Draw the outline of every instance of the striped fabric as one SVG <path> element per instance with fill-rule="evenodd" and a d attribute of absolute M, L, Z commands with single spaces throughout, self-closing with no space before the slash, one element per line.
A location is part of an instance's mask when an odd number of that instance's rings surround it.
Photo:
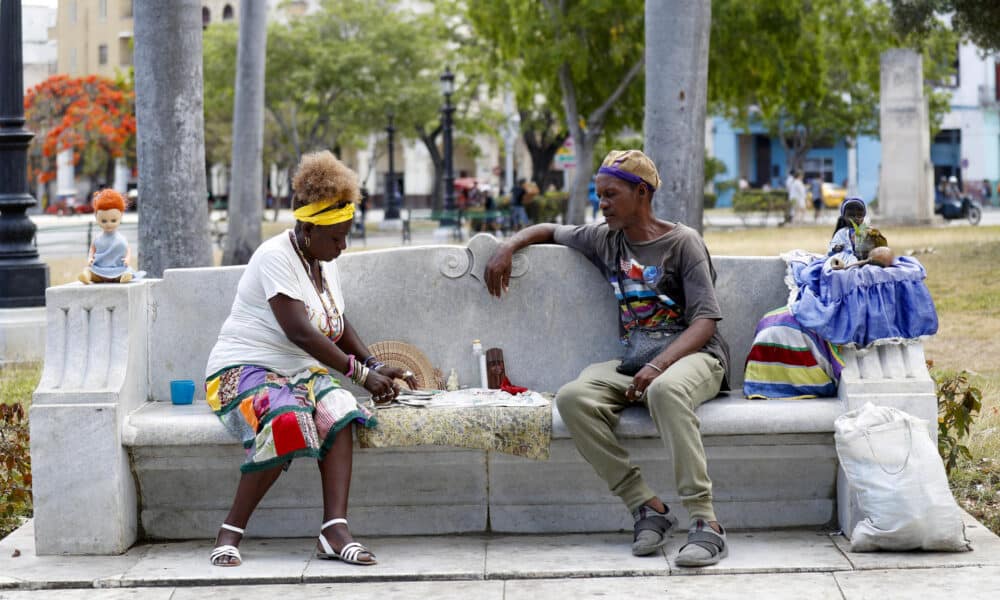
<path fill-rule="evenodd" d="M 619 288 L 618 277 L 610 277 L 609 280 L 619 304 L 622 322 L 627 333 L 633 327 L 638 326 L 650 329 L 659 329 L 662 325 L 678 319 L 680 309 L 675 301 L 667 295 L 658 293 L 651 284 L 658 280 L 660 275 L 658 267 L 645 267 L 634 260 L 627 261 L 623 259 L 619 267 L 623 290 Z M 623 299 L 628 305 L 623 305 Z"/>
<path fill-rule="evenodd" d="M 836 396 L 839 379 L 843 364 L 837 346 L 823 340 L 814 333 L 802 327 L 791 313 L 788 307 L 784 306 L 766 314 L 758 324 L 752 346 L 747 358 L 744 379 L 744 396 L 753 399 L 784 398 L 795 399 Z"/>

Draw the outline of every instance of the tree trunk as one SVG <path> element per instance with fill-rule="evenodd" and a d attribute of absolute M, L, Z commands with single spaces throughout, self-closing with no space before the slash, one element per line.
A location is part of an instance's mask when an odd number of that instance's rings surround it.
<path fill-rule="evenodd" d="M 531 158 L 532 166 L 533 180 L 543 191 L 552 169 L 551 165 L 555 155 L 569 135 L 557 135 L 554 139 L 546 140 L 546 132 L 524 131 L 523 138 Z"/>
<path fill-rule="evenodd" d="M 594 161 L 594 152 L 598 136 L 590 135 L 582 135 L 580 143 L 574 137 L 574 147 L 576 158 L 576 167 L 571 188 L 570 202 L 567 211 L 566 219 L 569 223 L 578 224 L 585 223 L 587 206 L 589 206 L 589 183 L 594 173 L 592 166 Z"/>
<path fill-rule="evenodd" d="M 656 164 L 663 184 L 653 198 L 654 213 L 661 219 L 682 222 L 702 232 L 703 214 L 705 126 L 707 91 L 707 75 L 711 13 L 710 1 L 668 0 L 662 3 L 646 2 L 645 16 L 646 60 L 652 67 L 646 73 L 644 134 L 645 138 L 645 151 Z"/>
<path fill-rule="evenodd" d="M 432 212 L 440 212 L 443 208 L 444 203 L 443 198 L 443 190 L 444 162 L 442 155 L 436 144 L 436 138 L 443 131 L 440 125 L 430 132 L 427 132 L 422 126 L 416 128 L 420 140 L 424 143 L 432 162 L 434 171 L 434 175 L 432 187 Z"/>
<path fill-rule="evenodd" d="M 209 266 L 213 263 L 206 208 L 207 194 L 205 171 L 201 2 L 197 0 L 178 0 L 174 2 L 139 1 L 134 6 L 136 120 L 137 124 L 137 157 L 142 216 L 138 230 L 140 267 L 154 277 L 161 277 L 166 268 Z"/>
<path fill-rule="evenodd" d="M 575 86 L 571 78 L 569 67 L 565 62 L 560 68 L 559 75 L 568 130 L 574 142 L 574 147 L 577 154 L 577 166 L 571 187 L 567 208 L 566 221 L 571 224 L 583 224 L 585 220 L 585 205 L 588 200 L 587 195 L 588 185 L 592 163 L 594 139 L 599 136 L 591 133 L 590 137 L 581 124 L 581 120 L 576 98 Z"/>
<path fill-rule="evenodd" d="M 586 130 L 581 123 L 581 115 L 578 107 L 575 82 L 573 81 L 569 64 L 564 62 L 559 68 L 558 75 L 563 98 L 567 128 L 573 138 L 577 161 L 577 167 L 570 193 L 566 216 L 568 223 L 581 224 L 585 222 L 585 208 L 589 202 L 588 193 L 588 185 L 592 175 L 593 155 L 595 146 L 602 134 L 607 114 L 642 70 L 644 66 L 644 59 L 640 59 L 624 75 L 615 90 L 586 118 Z"/>
<path fill-rule="evenodd" d="M 240 0 L 240 15 L 233 125 L 232 165 L 230 195 L 228 205 L 228 227 L 223 258 L 223 265 L 246 264 L 261 241 L 261 225 L 263 214 L 262 192 L 263 170 L 262 162 L 263 148 L 264 93 L 267 10 L 265 4 L 255 0 Z"/>
<path fill-rule="evenodd" d="M 105 164 L 104 175 L 104 182 L 107 187 L 113 187 L 115 176 L 116 159 L 108 151 L 107 156 L 107 160 Z"/>

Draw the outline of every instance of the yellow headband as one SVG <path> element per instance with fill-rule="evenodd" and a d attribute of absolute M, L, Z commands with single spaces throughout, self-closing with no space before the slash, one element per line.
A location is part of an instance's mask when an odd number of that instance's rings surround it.
<path fill-rule="evenodd" d="M 293 213 L 294 217 L 299 221 L 311 223 L 323 226 L 336 224 L 352 220 L 355 212 L 355 206 L 353 202 L 349 202 L 344 206 L 340 208 L 331 208 L 339 201 L 333 200 L 322 200 L 308 204 L 297 209 Z"/>

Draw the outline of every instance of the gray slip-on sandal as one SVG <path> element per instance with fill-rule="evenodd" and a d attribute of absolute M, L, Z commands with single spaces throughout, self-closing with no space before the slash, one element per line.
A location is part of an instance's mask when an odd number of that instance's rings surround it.
<path fill-rule="evenodd" d="M 632 514 L 635 521 L 632 554 L 636 556 L 645 556 L 653 553 L 667 544 L 670 532 L 678 523 L 677 518 L 668 511 L 664 513 L 659 513 L 647 505 L 643 505 Z"/>
<path fill-rule="evenodd" d="M 728 556 L 728 547 L 725 529 L 720 526 L 722 533 L 718 533 L 704 521 L 699 519 L 689 531 L 686 545 L 682 546 L 675 560 L 676 565 L 682 567 L 702 567 L 716 564 L 722 559 Z"/>

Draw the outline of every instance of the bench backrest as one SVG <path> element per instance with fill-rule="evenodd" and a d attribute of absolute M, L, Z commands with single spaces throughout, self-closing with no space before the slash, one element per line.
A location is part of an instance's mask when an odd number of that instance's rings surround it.
<path fill-rule="evenodd" d="M 596 268 L 576 252 L 560 246 L 532 246 L 516 264 L 509 295 L 498 301 L 487 294 L 481 279 L 485 262 L 496 243 L 491 236 L 478 236 L 465 246 L 423 246 L 344 254 L 339 260 L 348 318 L 366 343 L 395 339 L 416 345 L 445 376 L 454 368 L 463 384 L 478 386 L 478 366 L 471 352 L 472 339 L 481 339 L 484 348 L 502 347 L 508 375 L 515 384 L 553 393 L 588 364 L 618 356 L 621 352 L 615 321 L 616 304 L 608 286 Z M 155 400 L 169 399 L 169 380 L 182 377 L 202 381 L 206 360 L 230 308 L 243 267 L 171 269 L 151 289 L 150 394 Z M 788 293 L 784 283 L 784 262 L 778 257 L 713 257 L 718 274 L 717 289 L 725 318 L 720 327 L 732 350 L 730 377 L 734 390 L 741 386 L 743 366 L 757 322 L 764 313 L 785 303 Z"/>

